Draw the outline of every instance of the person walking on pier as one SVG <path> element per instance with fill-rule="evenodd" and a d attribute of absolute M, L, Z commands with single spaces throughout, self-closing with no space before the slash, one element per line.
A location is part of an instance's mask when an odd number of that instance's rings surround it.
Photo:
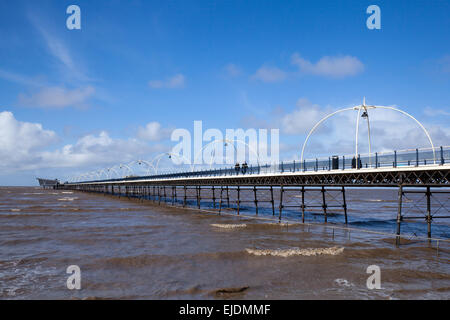
<path fill-rule="evenodd" d="M 245 161 L 242 165 L 242 173 L 245 175 L 247 171 L 248 167 L 247 163 Z"/>
<path fill-rule="evenodd" d="M 240 164 L 238 163 L 236 163 L 235 166 L 236 175 L 238 175 L 240 170 Z"/>

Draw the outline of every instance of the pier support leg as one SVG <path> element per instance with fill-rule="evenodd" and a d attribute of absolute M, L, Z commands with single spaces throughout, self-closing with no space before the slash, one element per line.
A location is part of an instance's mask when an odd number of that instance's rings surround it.
<path fill-rule="evenodd" d="M 255 185 L 253 189 L 254 192 L 254 196 L 255 210 L 256 215 L 258 215 L 258 207 L 257 192 L 256 186 Z"/>
<path fill-rule="evenodd" d="M 187 197 L 187 188 L 185 184 L 184 186 L 184 194 L 183 203 L 183 207 L 186 207 Z"/>
<path fill-rule="evenodd" d="M 305 188 L 303 185 L 301 190 L 302 196 L 302 223 L 306 222 L 305 221 Z"/>
<path fill-rule="evenodd" d="M 240 212 L 240 186 L 237 186 L 237 213 L 239 216 Z"/>
<path fill-rule="evenodd" d="M 270 186 L 271 199 L 272 211 L 274 217 L 275 214 L 274 198 L 273 190 L 273 186 Z"/>
<path fill-rule="evenodd" d="M 344 214 L 345 220 L 345 224 L 348 224 L 347 209 L 346 199 L 345 188 L 346 187 L 342 186 L 342 190 L 343 204 Z"/>
<path fill-rule="evenodd" d="M 430 187 L 427 187 L 426 193 L 427 203 L 427 215 L 426 219 L 427 223 L 427 236 L 430 240 L 431 236 L 431 224 L 432 220 L 431 211 L 431 192 Z"/>
<path fill-rule="evenodd" d="M 221 212 L 222 207 L 223 195 L 223 186 L 221 186 L 220 194 L 219 209 L 219 215 Z"/>
<path fill-rule="evenodd" d="M 161 187 L 158 185 L 157 189 L 158 187 L 158 205 L 162 204 L 161 203 L 161 189 L 160 191 Z"/>
<path fill-rule="evenodd" d="M 174 205 L 175 201 L 175 188 L 174 190 L 175 186 L 172 186 L 172 205 Z"/>
<path fill-rule="evenodd" d="M 214 210 L 216 208 L 216 204 L 215 191 L 215 186 L 212 186 L 212 194 L 213 206 Z"/>
<path fill-rule="evenodd" d="M 398 246 L 400 243 L 400 231 L 402 216 L 402 202 L 403 190 L 403 186 L 401 185 L 399 186 L 398 197 L 398 203 L 397 222 L 396 243 Z"/>
<path fill-rule="evenodd" d="M 326 201 L 325 188 L 323 185 L 321 189 L 322 197 L 322 204 L 324 215 L 324 222 L 327 223 L 327 208 Z"/>
<path fill-rule="evenodd" d="M 280 191 L 280 196 L 279 213 L 279 222 L 281 222 L 282 213 L 283 207 L 283 198 L 284 188 L 285 187 L 281 186 Z"/>
<path fill-rule="evenodd" d="M 201 202 L 200 195 L 201 189 L 199 188 L 201 188 L 199 185 L 197 188 L 196 186 L 197 196 L 197 205 L 199 210 L 200 208 L 200 200 Z"/>

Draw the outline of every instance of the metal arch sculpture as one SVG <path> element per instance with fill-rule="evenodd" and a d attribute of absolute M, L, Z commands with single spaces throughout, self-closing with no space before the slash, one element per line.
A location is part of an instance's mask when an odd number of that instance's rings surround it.
<path fill-rule="evenodd" d="M 152 168 L 155 173 L 156 173 L 156 169 L 155 168 L 152 164 L 153 163 L 147 162 L 149 161 L 138 159 L 140 160 L 134 160 L 129 163 L 128 162 L 128 166 L 131 166 L 136 163 L 139 165 L 144 164 L 148 167 L 147 174 L 147 176 Z"/>
<path fill-rule="evenodd" d="M 199 150 L 195 156 L 193 165 L 195 168 L 195 162 L 199 156 L 201 154 L 202 154 L 205 148 L 215 143 L 230 143 L 234 148 L 236 153 L 237 153 L 237 149 L 235 145 L 234 144 L 235 142 L 239 142 L 243 144 L 244 146 L 248 147 L 250 151 L 256 155 L 257 163 L 259 167 L 260 163 L 259 155 L 249 144 L 244 141 L 239 140 L 235 139 L 235 140 L 224 139 L 220 139 L 218 140 L 214 140 L 210 142 L 204 146 Z M 212 162 L 211 160 L 210 167 L 212 166 Z"/>
<path fill-rule="evenodd" d="M 112 171 L 111 172 L 115 173 L 116 177 L 120 178 L 120 176 L 116 170 L 114 168 L 115 166 L 108 168 L 105 170 L 108 172 Z M 111 179 L 112 178 L 112 174 L 109 174 L 108 179 Z"/>
<path fill-rule="evenodd" d="M 355 158 L 359 157 L 358 156 L 358 146 L 359 126 L 359 122 L 361 114 L 361 110 L 364 110 L 367 116 L 368 131 L 369 151 L 369 161 L 371 161 L 371 145 L 370 126 L 368 114 L 368 110 L 377 108 L 382 109 L 386 109 L 395 111 L 407 116 L 408 117 L 418 124 L 425 134 L 431 146 L 433 154 L 433 161 L 436 165 L 436 157 L 434 145 L 432 141 L 431 137 L 428 132 L 425 128 L 418 120 L 408 113 L 393 107 L 385 106 L 374 106 L 376 105 L 369 106 L 365 104 L 365 97 L 362 105 L 341 109 L 331 113 L 323 118 L 315 124 L 308 134 L 305 140 L 302 148 L 301 157 L 301 164 L 303 167 L 304 153 L 305 149 L 308 141 L 312 134 L 324 121 L 337 114 L 343 112 L 351 110 L 358 110 L 356 125 L 355 136 Z"/>
<path fill-rule="evenodd" d="M 129 171 L 130 175 L 133 175 L 133 170 L 126 164 L 119 164 L 119 169 L 121 169 L 125 168 Z"/>
<path fill-rule="evenodd" d="M 188 164 L 190 161 L 190 160 L 183 156 L 181 156 L 178 154 L 173 153 L 169 152 L 165 152 L 160 154 L 159 154 L 153 158 L 154 159 L 150 162 L 153 164 L 156 160 L 156 165 L 154 165 L 155 170 L 155 174 L 158 174 L 159 164 L 160 161 L 163 156 L 169 156 L 169 158 L 173 156 L 177 157 L 181 159 L 187 160 Z M 191 166 L 191 172 L 195 171 L 193 165 L 189 165 Z"/>

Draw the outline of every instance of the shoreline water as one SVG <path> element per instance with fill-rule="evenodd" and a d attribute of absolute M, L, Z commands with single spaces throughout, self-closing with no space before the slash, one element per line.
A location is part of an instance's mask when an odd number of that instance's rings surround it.
<path fill-rule="evenodd" d="M 415 299 L 450 299 L 450 248 L 441 242 L 438 254 L 435 245 L 413 238 L 406 237 L 398 249 L 391 238 L 380 234 L 370 235 L 358 230 L 331 229 L 327 226 L 294 224 L 279 224 L 268 221 L 261 221 L 248 216 L 222 215 L 177 207 L 158 206 L 151 203 L 78 192 L 67 194 L 57 190 L 44 190 L 37 188 L 10 188 L 0 187 L 0 244 L 2 248 L 0 255 L 0 299 L 64 299 L 81 298 L 148 299 Z M 80 265 L 82 290 L 68 290 L 66 268 L 70 265 Z M 368 265 L 380 265 L 382 290 L 371 290 L 366 287 Z M 372 226 L 366 220 L 366 227 L 378 229 L 377 222 Z M 315 254 L 330 251 L 337 254 Z M 228 290 L 231 288 L 247 288 L 242 290 Z M 64 196 L 72 200 L 60 201 Z M 21 209 L 15 212 L 10 209 Z"/>

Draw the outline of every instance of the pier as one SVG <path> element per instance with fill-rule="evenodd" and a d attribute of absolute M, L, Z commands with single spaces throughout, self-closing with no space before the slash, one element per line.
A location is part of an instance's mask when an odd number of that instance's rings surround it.
<path fill-rule="evenodd" d="M 336 210 L 342 213 L 342 224 L 348 224 L 347 210 L 350 205 L 346 198 L 346 190 L 350 188 L 395 188 L 398 192 L 398 202 L 395 214 L 397 223 L 396 235 L 399 241 L 401 233 L 401 227 L 406 213 L 403 202 L 408 194 L 422 194 L 425 202 L 426 211 L 423 215 L 407 216 L 408 219 L 422 220 L 426 222 L 428 239 L 432 236 L 432 224 L 433 220 L 450 218 L 448 203 L 440 203 L 439 214 L 435 214 L 433 196 L 439 194 L 450 194 L 450 147 L 441 147 L 436 150 L 415 150 L 399 153 L 395 151 L 391 154 L 374 155 L 376 161 L 369 164 L 369 157 L 358 157 L 357 161 L 348 161 L 343 157 L 334 156 L 327 159 L 317 159 L 300 163 L 294 161 L 272 165 L 251 166 L 245 171 L 228 168 L 170 173 L 154 175 L 110 179 L 69 182 L 56 185 L 57 189 L 72 190 L 125 197 L 151 201 L 159 205 L 168 205 L 186 207 L 189 203 L 198 209 L 207 205 L 219 213 L 226 209 L 240 215 L 242 205 L 252 205 L 256 216 L 262 206 L 271 210 L 273 216 L 281 222 L 283 218 L 283 210 L 288 208 L 301 211 L 301 221 L 305 223 L 305 218 L 310 212 L 320 210 L 324 223 L 328 223 L 328 216 Z M 313 197 L 322 201 L 311 204 L 306 202 Z M 440 155 L 438 159 L 433 158 L 433 154 Z"/>

